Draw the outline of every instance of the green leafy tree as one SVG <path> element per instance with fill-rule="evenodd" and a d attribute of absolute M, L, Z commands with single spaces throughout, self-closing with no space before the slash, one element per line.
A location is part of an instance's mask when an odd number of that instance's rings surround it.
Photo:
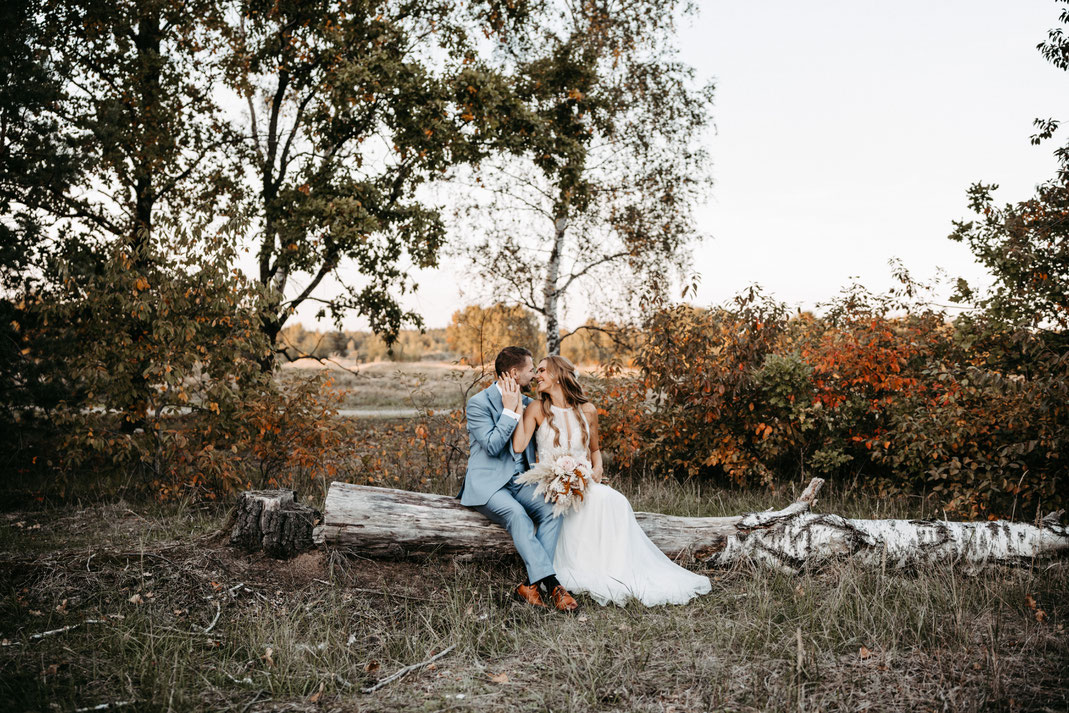
<path fill-rule="evenodd" d="M 262 329 L 272 344 L 292 312 L 307 301 L 321 305 L 320 316 L 340 317 L 354 311 L 366 318 L 374 331 L 393 343 L 403 323 L 422 324 L 419 315 L 401 308 L 397 296 L 413 289 L 409 267 L 434 267 L 446 234 L 438 209 L 424 202 L 416 191 L 447 174 L 454 166 L 479 159 L 499 142 L 506 123 L 519 106 L 502 80 L 477 60 L 477 41 L 469 33 L 496 39 L 525 17 L 527 3 L 508 0 L 462 4 L 449 1 L 405 2 L 362 0 L 327 2 L 242 0 L 233 5 L 225 32 L 228 41 L 227 84 L 246 100 L 242 150 L 234 156 L 248 171 L 250 209 L 254 215 L 258 280 L 271 294 L 262 314 Z M 332 280 L 338 291 L 331 297 L 324 289 Z"/>
<path fill-rule="evenodd" d="M 966 243 L 978 261 L 988 269 L 994 278 L 994 285 L 987 294 L 979 294 L 964 280 L 959 280 L 956 300 L 974 302 L 984 310 L 985 316 L 999 325 L 1062 333 L 1069 327 L 1069 221 L 1069 148 L 1069 144 L 1054 151 L 1061 165 L 1056 176 L 1038 186 L 1035 196 L 1023 201 L 997 206 L 993 193 L 999 186 L 979 182 L 968 188 L 969 206 L 978 218 L 968 221 L 956 221 L 950 239 Z M 1047 40 L 1037 46 L 1040 52 L 1059 69 L 1069 71 L 1069 39 L 1060 26 L 1049 31 Z M 1060 124 L 1056 119 L 1036 119 L 1037 132 L 1031 142 L 1036 145 L 1052 137 Z M 1069 25 L 1069 7 L 1063 7 L 1059 20 L 1064 25 Z"/>
<path fill-rule="evenodd" d="M 41 49 L 46 43 L 46 30 L 40 18 L 41 4 L 32 0 L 13 0 L 0 6 L 0 170 L 0 280 L 5 292 L 17 292 L 38 281 L 41 274 L 31 268 L 40 267 L 48 238 L 46 228 L 51 221 L 39 207 L 51 205 L 51 196 L 66 194 L 83 169 L 82 160 L 59 130 L 61 119 L 52 109 L 63 96 L 63 87 L 58 76 L 41 57 Z"/>
<path fill-rule="evenodd" d="M 693 70 L 679 61 L 673 44 L 679 2 L 548 2 L 526 33 L 509 39 L 503 69 L 513 74 L 519 97 L 530 107 L 535 123 L 510 152 L 484 163 L 458 216 L 465 222 L 458 228 L 474 235 L 461 253 L 471 262 L 471 272 L 497 300 L 519 303 L 539 314 L 545 322 L 547 353 L 559 353 L 563 338 L 560 326 L 565 297 L 584 284 L 594 304 L 622 311 L 664 296 L 676 273 L 686 266 L 690 247 L 697 238 L 692 212 L 708 186 L 708 158 L 700 142 L 710 120 L 713 85 L 695 86 Z"/>
<path fill-rule="evenodd" d="M 131 278 L 157 278 L 151 260 L 159 253 L 154 243 L 159 214 L 188 226 L 210 224 L 224 204 L 229 184 L 218 160 L 231 138 L 220 121 L 211 88 L 214 67 L 209 46 L 211 19 L 218 9 L 211 0 L 178 1 L 16 0 L 3 30 L 11 36 L 0 51 L 5 74 L 3 106 L 5 125 L 3 148 L 5 163 L 0 198 L 5 216 L 2 241 L 9 250 L 5 262 L 20 269 L 21 283 L 4 280 L 17 299 L 5 306 L 14 322 L 29 323 L 33 319 L 17 306 L 44 302 L 97 278 L 105 268 L 105 256 L 119 250 L 130 256 Z M 129 428 L 144 420 L 151 396 L 151 362 L 137 362 L 126 408 Z M 122 321 L 132 343 L 146 337 L 154 326 L 136 316 Z"/>
<path fill-rule="evenodd" d="M 212 218 L 229 183 L 219 160 L 234 137 L 226 131 L 211 89 L 217 65 L 211 58 L 212 19 L 220 10 L 212 0 L 70 1 L 47 0 L 33 7 L 33 20 L 41 25 L 35 53 L 62 90 L 43 118 L 54 137 L 81 158 L 79 181 L 67 191 L 44 190 L 37 177 L 26 177 L 27 202 L 52 216 L 61 231 L 106 239 L 123 238 L 136 248 L 150 245 L 157 212 L 189 220 L 196 214 L 206 213 L 205 220 Z"/>

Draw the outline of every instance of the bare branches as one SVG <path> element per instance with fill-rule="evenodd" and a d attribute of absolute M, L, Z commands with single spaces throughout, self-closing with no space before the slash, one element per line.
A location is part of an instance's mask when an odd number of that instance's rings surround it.
<path fill-rule="evenodd" d="M 508 69 L 534 119 L 530 129 L 508 157 L 485 166 L 477 194 L 463 196 L 482 217 L 529 210 L 553 219 L 568 218 L 569 227 L 491 219 L 465 253 L 476 267 L 487 263 L 474 257 L 496 243 L 519 255 L 546 253 L 546 260 L 515 276 L 522 286 L 504 285 L 498 276 L 472 269 L 470 274 L 498 294 L 506 291 L 545 317 L 548 353 L 558 351 L 564 299 L 578 284 L 603 276 L 620 288 L 613 299 L 625 313 L 641 303 L 640 295 L 662 291 L 685 268 L 691 246 L 700 237 L 693 227 L 694 211 L 707 184 L 708 164 L 698 141 L 709 122 L 711 96 L 702 88 L 692 86 L 693 70 L 675 60 L 674 14 L 678 4 L 643 0 L 618 5 L 613 13 L 575 3 L 553 4 L 535 22 L 532 34 L 510 43 Z"/>
<path fill-rule="evenodd" d="M 602 265 L 626 258 L 632 254 L 628 251 L 620 251 L 620 252 L 604 255 L 590 262 L 584 267 L 578 271 L 568 275 L 564 282 L 558 289 L 558 293 L 563 294 L 571 285 L 576 280 L 590 273 L 590 271 Z"/>

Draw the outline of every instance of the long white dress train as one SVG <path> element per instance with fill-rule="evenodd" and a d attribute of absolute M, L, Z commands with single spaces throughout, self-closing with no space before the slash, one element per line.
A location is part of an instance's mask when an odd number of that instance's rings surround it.
<path fill-rule="evenodd" d="M 554 566 L 558 580 L 572 593 L 586 592 L 602 606 L 611 602 L 622 605 L 632 596 L 647 606 L 684 603 L 711 590 L 710 579 L 677 565 L 654 545 L 636 521 L 631 505 L 625 496 L 607 485 L 592 483 L 579 509 L 565 513 L 554 557 Z M 561 446 L 555 445 L 553 429 L 544 420 L 536 432 L 539 461 L 550 460 L 566 454 L 589 463 L 581 425 L 573 409 L 554 407 L 554 423 L 559 430 Z"/>

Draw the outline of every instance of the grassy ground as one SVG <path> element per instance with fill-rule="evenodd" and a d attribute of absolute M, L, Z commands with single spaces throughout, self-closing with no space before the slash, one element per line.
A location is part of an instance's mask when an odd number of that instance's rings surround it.
<path fill-rule="evenodd" d="M 711 571 L 713 592 L 686 607 L 600 607 L 586 599 L 578 617 L 539 612 L 509 601 L 506 595 L 521 577 L 519 562 L 441 557 L 408 561 L 371 561 L 349 552 L 312 553 L 283 563 L 230 550 L 219 533 L 227 511 L 186 505 L 132 506 L 122 504 L 67 506 L 0 514 L 0 637 L 0 699 L 5 710 L 74 710 L 106 703 L 131 702 L 124 711 L 487 711 L 514 710 L 589 711 L 804 710 L 1069 711 L 1068 567 L 997 569 L 973 578 L 951 570 L 885 573 L 844 565 L 793 577 L 762 570 Z M 716 516 L 784 504 L 791 492 L 746 494 L 655 483 L 617 482 L 638 509 Z M 867 516 L 929 516 L 921 501 L 883 502 L 831 491 L 818 509 Z M 367 695 L 359 690 L 451 646 L 456 648 L 435 663 Z M 75 628 L 38 638 L 32 635 L 68 626 Z"/>
<path fill-rule="evenodd" d="M 368 560 L 353 552 L 315 552 L 284 563 L 231 550 L 226 544 L 227 509 L 187 504 L 147 505 L 111 501 L 106 504 L 44 504 L 0 514 L 0 710 L 73 711 L 111 703 L 109 710 L 254 712 L 261 711 L 769 711 L 792 710 L 1069 711 L 1069 567 L 1063 565 L 994 569 L 976 577 L 945 569 L 886 573 L 843 564 L 794 577 L 747 568 L 709 571 L 714 591 L 685 607 L 600 607 L 584 598 L 578 617 L 541 612 L 511 602 L 507 595 L 523 575 L 519 561 L 442 557 L 397 561 Z M 346 408 L 443 410 L 427 418 L 348 420 L 349 446 L 335 456 L 339 479 L 452 495 L 460 485 L 466 439 L 456 415 L 444 411 L 460 403 L 473 374 L 445 364 L 362 365 L 357 375 L 335 371 L 340 386 L 350 389 Z M 741 513 L 789 503 L 801 484 L 780 485 L 777 491 L 745 492 L 646 479 L 613 481 L 638 509 L 698 517 Z M 879 499 L 827 485 L 817 510 L 853 517 L 934 517 L 942 513 L 926 498 Z M 450 648 L 447 656 L 370 694 L 360 692 L 403 668 Z M 302 497 L 321 508 L 326 482 L 303 480 Z"/>

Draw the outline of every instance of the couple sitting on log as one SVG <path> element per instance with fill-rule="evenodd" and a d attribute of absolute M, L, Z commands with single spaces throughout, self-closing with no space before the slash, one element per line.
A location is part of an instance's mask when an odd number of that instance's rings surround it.
<path fill-rule="evenodd" d="M 471 447 L 464 484 L 458 496 L 464 506 L 471 507 L 508 530 L 527 570 L 527 580 L 515 589 L 515 598 L 532 605 L 574 612 L 578 606 L 570 592 L 585 592 L 602 605 L 612 602 L 623 605 L 632 596 L 646 605 L 681 604 L 712 589 L 709 579 L 674 564 L 647 536 L 637 522 L 627 497 L 602 482 L 602 461 L 599 447 L 597 409 L 591 404 L 577 378 L 575 367 L 565 358 L 551 354 L 535 367 L 530 350 L 512 345 L 500 351 L 495 361 L 496 382 L 470 399 L 465 407 Z M 537 398 L 533 400 L 520 392 L 534 381 Z"/>

